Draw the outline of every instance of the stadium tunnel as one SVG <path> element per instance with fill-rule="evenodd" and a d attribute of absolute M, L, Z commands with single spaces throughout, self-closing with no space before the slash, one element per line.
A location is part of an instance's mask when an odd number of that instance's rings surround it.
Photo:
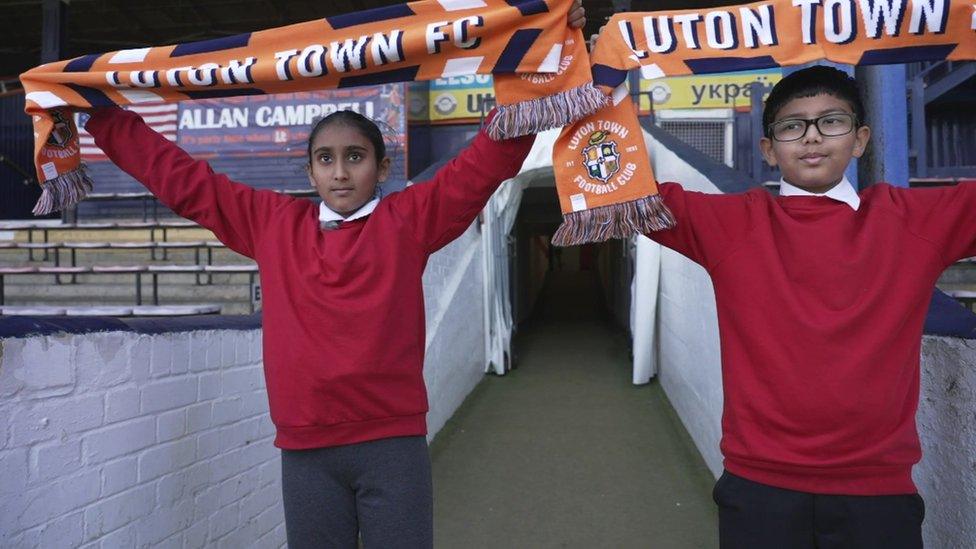
<path fill-rule="evenodd" d="M 511 266 L 511 299 L 515 326 L 532 321 L 536 316 L 539 298 L 573 301 L 573 291 L 593 291 L 598 295 L 599 310 L 589 310 L 585 314 L 599 314 L 606 320 L 624 328 L 628 326 L 631 294 L 630 281 L 633 274 L 632 249 L 628 241 L 618 240 L 561 248 L 550 243 L 552 236 L 562 221 L 552 168 L 541 168 L 522 173 L 523 193 L 514 227 L 509 235 Z"/>

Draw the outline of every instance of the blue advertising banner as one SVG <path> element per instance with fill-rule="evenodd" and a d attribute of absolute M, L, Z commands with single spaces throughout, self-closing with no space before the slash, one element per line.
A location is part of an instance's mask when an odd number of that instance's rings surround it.
<path fill-rule="evenodd" d="M 406 130 L 405 85 L 399 83 L 346 89 L 186 101 L 180 103 L 177 118 L 176 141 L 186 151 L 198 158 L 253 156 L 301 156 L 306 154 L 306 144 L 311 127 L 318 119 L 339 110 L 353 110 L 373 119 L 383 131 L 395 171 L 392 179 L 406 179 Z"/>
<path fill-rule="evenodd" d="M 355 110 L 374 120 L 380 126 L 386 141 L 387 155 L 392 159 L 390 176 L 383 187 L 384 194 L 402 189 L 407 180 L 407 124 L 405 84 L 398 83 L 347 89 L 186 101 L 175 104 L 146 104 L 127 107 L 141 116 L 155 130 L 197 158 L 206 159 L 216 172 L 224 173 L 234 180 L 260 188 L 299 190 L 311 189 L 305 168 L 308 135 L 315 120 L 338 110 Z M 95 144 L 91 136 L 81 128 L 82 155 L 100 192 L 129 192 L 142 190 L 142 186 L 110 162 Z"/>

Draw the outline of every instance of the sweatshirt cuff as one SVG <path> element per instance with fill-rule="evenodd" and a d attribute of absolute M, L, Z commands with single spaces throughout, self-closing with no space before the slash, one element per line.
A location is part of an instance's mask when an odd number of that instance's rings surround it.
<path fill-rule="evenodd" d="M 124 116 L 125 110 L 120 107 L 101 107 L 92 110 L 90 115 L 87 121 L 84 125 L 85 130 L 90 134 L 94 135 L 100 131 L 102 127 L 114 118 L 120 116 Z"/>
<path fill-rule="evenodd" d="M 494 147 L 504 149 L 508 152 L 503 154 L 507 157 L 514 155 L 523 154 L 522 162 L 531 148 L 535 138 L 534 134 L 510 138 L 497 141 L 489 137 L 486 131 L 491 121 L 497 114 L 497 107 L 493 107 L 486 116 L 484 122 L 480 128 L 478 138 L 485 140 Z"/>

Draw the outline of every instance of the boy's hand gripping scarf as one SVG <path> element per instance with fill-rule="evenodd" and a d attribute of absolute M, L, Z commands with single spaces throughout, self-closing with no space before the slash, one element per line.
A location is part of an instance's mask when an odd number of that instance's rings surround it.
<path fill-rule="evenodd" d="M 82 199 L 92 186 L 80 162 L 78 135 L 72 119 L 72 107 L 82 108 L 345 87 L 476 74 L 495 74 L 500 108 L 490 132 L 495 139 L 528 134 L 568 124 L 606 104 L 606 96 L 592 86 L 585 61 L 561 79 L 528 78 L 538 73 L 565 71 L 563 45 L 570 33 L 565 21 L 571 0 L 426 0 L 348 14 L 278 28 L 193 43 L 116 51 L 42 65 L 20 76 L 26 93 L 26 110 L 34 119 L 36 169 L 44 191 L 33 213 L 40 215 L 67 207 Z"/>
<path fill-rule="evenodd" d="M 659 201 L 632 102 L 625 99 L 627 70 L 639 68 L 644 79 L 796 65 L 821 60 L 860 65 L 936 60 L 976 60 L 976 5 L 948 0 L 775 0 L 711 9 L 616 14 L 607 23 L 591 57 L 594 84 L 614 96 L 613 105 L 564 128 L 554 150 L 554 166 L 564 221 L 552 240 L 556 245 L 572 245 L 673 227 L 674 221 Z"/>

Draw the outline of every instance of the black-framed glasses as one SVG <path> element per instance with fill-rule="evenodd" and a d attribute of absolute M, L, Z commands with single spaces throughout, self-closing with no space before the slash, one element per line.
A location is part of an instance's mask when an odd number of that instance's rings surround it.
<path fill-rule="evenodd" d="M 770 124 L 767 129 L 767 135 L 777 142 L 789 142 L 801 139 L 807 132 L 810 125 L 815 125 L 821 136 L 826 137 L 837 137 L 851 133 L 857 125 L 857 119 L 853 114 L 845 113 L 831 113 L 812 119 L 786 119 Z"/>

